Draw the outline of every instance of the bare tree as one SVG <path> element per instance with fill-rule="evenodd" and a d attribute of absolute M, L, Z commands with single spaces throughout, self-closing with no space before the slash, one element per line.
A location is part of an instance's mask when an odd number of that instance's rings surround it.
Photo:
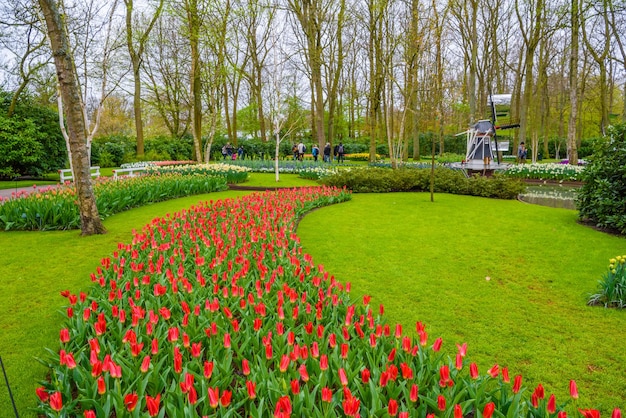
<path fill-rule="evenodd" d="M 63 101 L 67 114 L 67 126 L 71 151 L 70 156 L 73 162 L 75 183 L 77 191 L 79 209 L 80 213 L 82 235 L 102 234 L 106 232 L 99 215 L 91 180 L 89 155 L 85 141 L 86 129 L 84 122 L 80 91 L 75 73 L 73 59 L 71 55 L 72 50 L 67 36 L 65 27 L 55 1 L 51 0 L 38 0 L 46 21 L 47 31 L 50 41 Z"/>
<path fill-rule="evenodd" d="M 32 0 L 19 1 L 14 4 L 6 5 L 0 18 L 0 27 L 13 30 L 2 30 L 6 35 L 0 37 L 0 46 L 5 49 L 5 53 L 15 60 L 11 70 L 17 81 L 17 87 L 14 92 L 7 111 L 7 117 L 11 117 L 14 113 L 17 102 L 30 83 L 34 81 L 51 60 L 47 41 L 40 26 L 42 22 L 39 17 L 35 14 Z"/>
<path fill-rule="evenodd" d="M 579 40 L 580 36 L 579 32 L 580 20 L 580 0 L 571 0 L 570 11 L 570 36 L 569 75 L 570 103 L 570 113 L 568 127 L 568 131 L 567 152 L 570 165 L 578 165 L 577 134 L 578 111 L 579 105 L 578 101 L 579 97 L 578 75 L 579 55 Z"/>
<path fill-rule="evenodd" d="M 126 42 L 132 66 L 133 81 L 134 85 L 133 102 L 134 115 L 135 119 L 137 156 L 143 156 L 144 152 L 144 140 L 142 114 L 141 91 L 141 69 L 143 57 L 148 38 L 156 22 L 159 18 L 163 9 L 164 0 L 160 0 L 147 25 L 141 34 L 137 34 L 137 23 L 134 14 L 134 4 L 133 0 L 124 0 L 126 7 Z"/>
<path fill-rule="evenodd" d="M 188 131 L 191 123 L 189 85 L 190 61 L 187 54 L 181 54 L 180 51 L 187 49 L 188 41 L 180 32 L 180 22 L 173 18 L 159 19 L 156 24 L 151 38 L 146 46 L 145 57 L 143 68 L 149 82 L 145 85 L 148 92 L 147 104 L 157 112 L 172 138 L 182 138 Z"/>

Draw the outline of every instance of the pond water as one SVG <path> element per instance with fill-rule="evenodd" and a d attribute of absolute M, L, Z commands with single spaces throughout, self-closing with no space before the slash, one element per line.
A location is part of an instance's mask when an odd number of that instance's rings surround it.
<path fill-rule="evenodd" d="M 520 195 L 520 199 L 525 202 L 535 204 L 552 207 L 570 209 L 576 209 L 574 200 L 576 196 L 576 192 L 579 187 L 567 185 L 553 184 L 547 184 L 528 185 L 526 191 Z"/>

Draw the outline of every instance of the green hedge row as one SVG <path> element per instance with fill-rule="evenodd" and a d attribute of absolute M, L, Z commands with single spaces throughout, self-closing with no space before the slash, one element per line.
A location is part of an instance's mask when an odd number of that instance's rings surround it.
<path fill-rule="evenodd" d="M 357 193 L 363 193 L 368 192 L 375 193 L 409 191 L 421 192 L 430 191 L 431 169 L 415 169 L 405 168 L 393 170 L 389 169 L 368 167 L 352 169 L 341 170 L 335 174 L 322 179 L 321 183 L 328 186 L 345 187 Z M 525 184 L 519 180 L 504 177 L 497 174 L 491 177 L 475 176 L 467 178 L 462 171 L 439 167 L 434 171 L 434 191 L 438 193 L 447 193 L 505 199 L 514 199 L 525 190 Z"/>

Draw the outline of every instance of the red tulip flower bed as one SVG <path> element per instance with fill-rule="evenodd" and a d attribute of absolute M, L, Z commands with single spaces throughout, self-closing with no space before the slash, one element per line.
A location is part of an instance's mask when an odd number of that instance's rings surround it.
<path fill-rule="evenodd" d="M 153 221 L 133 237 L 132 243 L 119 245 L 118 250 L 91 275 L 94 285 L 89 294 L 62 293 L 68 298 L 67 317 L 60 334 L 60 350 L 52 351 L 45 363 L 50 369 L 49 380 L 38 389 L 39 412 L 46 416 L 125 417 L 153 416 L 164 417 L 223 416 L 235 417 L 434 416 L 566 416 L 552 395 L 546 397 L 541 386 L 530 392 L 521 385 L 521 375 L 510 378 L 507 369 L 496 366 L 482 373 L 466 358 L 466 345 L 459 345 L 455 359 L 445 358 L 440 351 L 442 340 L 429 338 L 425 327 L 417 322 L 415 338 L 404 333 L 401 326 L 385 323 L 382 306 L 373 308 L 367 296 L 356 302 L 350 298 L 350 284 L 342 284 L 304 253 L 295 232 L 296 220 L 310 209 L 351 199 L 348 191 L 334 188 L 311 188 L 250 195 L 243 198 L 205 203 Z M 571 396 L 578 397 L 573 381 Z"/>

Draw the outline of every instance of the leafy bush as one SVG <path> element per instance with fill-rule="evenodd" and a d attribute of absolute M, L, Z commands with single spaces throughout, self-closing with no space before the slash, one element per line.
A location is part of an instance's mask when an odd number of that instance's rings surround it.
<path fill-rule="evenodd" d="M 622 256 L 618 256 L 609 260 L 609 264 L 608 269 L 604 276 L 603 280 L 599 282 L 599 291 L 591 296 L 588 301 L 588 305 L 602 305 L 606 307 L 614 307 L 622 309 L 626 308 L 626 255 Z"/>
<path fill-rule="evenodd" d="M 346 187 L 354 192 L 370 192 L 425 191 L 430 191 L 430 169 L 421 169 L 403 168 L 395 170 L 368 167 L 361 168 L 341 170 L 330 176 L 321 179 L 321 183 L 329 186 Z M 475 176 L 468 178 L 461 171 L 440 167 L 435 168 L 434 187 L 435 192 L 509 199 L 513 199 L 524 190 L 525 186 L 521 181 L 507 178 L 497 174 L 491 177 Z"/>
<path fill-rule="evenodd" d="M 578 192 L 576 201 L 580 219 L 594 224 L 599 227 L 618 231 L 622 234 L 626 234 L 626 124 L 609 127 L 608 136 L 604 141 L 598 141 L 595 151 L 582 175 L 583 186 Z"/>
<path fill-rule="evenodd" d="M 105 218 L 119 212 L 152 203 L 179 197 L 227 189 L 225 178 L 217 176 L 210 177 L 198 175 L 183 175 L 172 173 L 172 174 L 144 176 L 115 181 L 111 178 L 101 177 L 94 184 L 94 190 L 97 206 L 101 217 Z M 56 188 L 52 187 L 36 190 L 30 193 L 0 202 L 0 228 L 7 230 L 59 230 L 76 229 L 80 227 L 80 217 L 73 185 L 61 185 Z"/>
<path fill-rule="evenodd" d="M 40 176 L 46 173 L 54 172 L 65 166 L 67 159 L 67 153 L 65 143 L 58 124 L 58 114 L 53 110 L 33 104 L 27 100 L 19 102 L 12 117 L 8 118 L 6 114 L 10 100 L 10 94 L 0 91 L 0 178 L 10 178 L 18 176 Z"/>

